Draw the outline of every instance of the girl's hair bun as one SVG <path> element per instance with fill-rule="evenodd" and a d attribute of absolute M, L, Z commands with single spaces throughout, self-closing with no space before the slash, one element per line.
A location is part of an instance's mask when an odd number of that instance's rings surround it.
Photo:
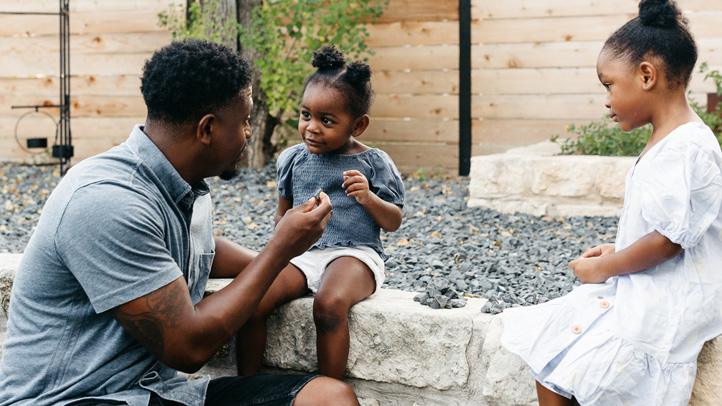
<path fill-rule="evenodd" d="M 369 81 L 372 73 L 371 69 L 369 65 L 361 61 L 354 61 L 348 65 L 346 75 L 350 83 L 358 83 L 363 84 Z"/>
<path fill-rule="evenodd" d="M 313 57 L 312 66 L 321 71 L 338 69 L 344 66 L 346 62 L 344 55 L 332 45 L 324 45 L 320 50 L 313 52 Z"/>
<path fill-rule="evenodd" d="M 646 26 L 661 28 L 673 28 L 677 23 L 681 13 L 676 4 L 673 0 L 641 0 L 639 7 L 639 17 L 642 24 Z"/>

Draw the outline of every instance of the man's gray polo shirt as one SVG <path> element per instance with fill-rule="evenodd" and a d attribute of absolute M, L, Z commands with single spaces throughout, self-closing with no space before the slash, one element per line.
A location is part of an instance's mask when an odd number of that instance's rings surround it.
<path fill-rule="evenodd" d="M 154 143 L 136 126 L 126 142 L 98 156 L 85 160 L 70 170 L 50 196 L 18 270 L 11 296 L 7 334 L 0 372 L 0 405 L 63 405 L 82 399 L 123 401 L 130 405 L 147 405 L 151 390 L 168 399 L 191 405 L 203 404 L 208 378 L 188 381 L 157 361 L 117 323 L 109 310 L 163 287 L 181 276 L 187 280 L 193 301 L 197 303 L 202 297 L 213 258 L 214 246 L 211 230 L 211 205 L 206 182 L 192 187 L 184 181 Z"/>

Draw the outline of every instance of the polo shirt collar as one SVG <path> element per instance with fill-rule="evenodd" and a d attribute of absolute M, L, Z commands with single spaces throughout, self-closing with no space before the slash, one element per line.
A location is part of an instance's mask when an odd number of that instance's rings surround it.
<path fill-rule="evenodd" d="M 133 129 L 126 143 L 130 149 L 134 152 L 155 175 L 174 201 L 174 202 L 179 203 L 186 200 L 191 206 L 196 196 L 203 195 L 209 193 L 209 188 L 206 182 L 202 181 L 192 187 L 184 180 L 162 152 L 144 132 L 142 125 L 136 125 Z M 191 196 L 187 195 L 192 192 Z"/>

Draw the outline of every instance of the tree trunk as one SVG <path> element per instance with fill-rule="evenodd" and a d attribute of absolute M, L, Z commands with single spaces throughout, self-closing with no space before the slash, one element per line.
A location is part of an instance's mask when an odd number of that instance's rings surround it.
<path fill-rule="evenodd" d="M 260 56 L 258 52 L 249 45 L 238 43 L 237 46 L 243 57 L 253 65 L 253 75 L 252 81 L 254 106 L 251 115 L 251 123 L 253 131 L 253 137 L 247 141 L 247 145 L 241 165 L 245 167 L 258 168 L 263 167 L 268 160 L 272 158 L 277 149 L 272 143 L 272 136 L 275 128 L 278 123 L 276 119 L 269 114 L 266 102 L 267 98 L 260 88 L 261 72 L 254 66 L 252 62 Z M 251 25 L 252 11 L 254 7 L 262 4 L 262 0 L 235 0 L 236 4 L 238 22 L 242 28 L 249 29 Z"/>
<path fill-rule="evenodd" d="M 218 27 L 226 28 L 228 22 L 230 17 L 236 15 L 237 11 L 237 7 L 236 0 L 215 0 L 216 6 L 216 10 L 208 10 L 207 5 L 207 0 L 201 0 L 201 8 L 204 13 L 212 12 L 214 14 L 210 16 L 216 22 Z M 228 26 L 230 31 L 222 33 L 221 32 L 222 44 L 236 51 L 238 50 L 237 29 L 233 26 Z M 213 33 L 211 32 L 206 32 L 205 35 L 210 38 Z M 213 29 L 209 27 L 207 30 Z"/>

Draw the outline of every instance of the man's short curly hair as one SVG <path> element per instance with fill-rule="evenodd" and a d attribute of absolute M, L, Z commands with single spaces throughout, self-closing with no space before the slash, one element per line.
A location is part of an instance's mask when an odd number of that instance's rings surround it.
<path fill-rule="evenodd" d="M 158 120 L 171 124 L 184 124 L 199 119 L 202 115 L 227 106 L 238 100 L 241 91 L 251 85 L 252 71 L 248 63 L 237 53 L 225 46 L 201 40 L 175 41 L 155 52 L 151 58 L 145 62 L 141 79 L 141 91 L 148 110 L 148 119 Z"/>

